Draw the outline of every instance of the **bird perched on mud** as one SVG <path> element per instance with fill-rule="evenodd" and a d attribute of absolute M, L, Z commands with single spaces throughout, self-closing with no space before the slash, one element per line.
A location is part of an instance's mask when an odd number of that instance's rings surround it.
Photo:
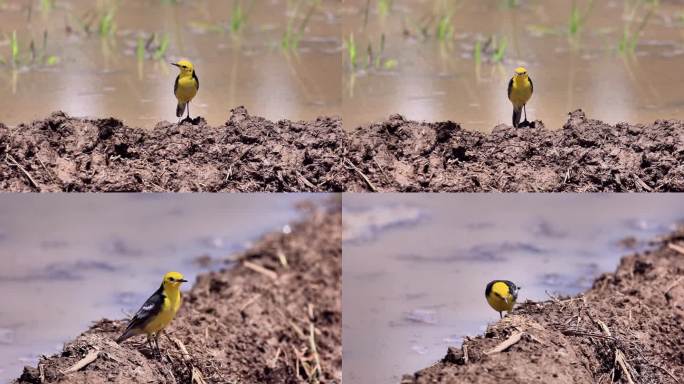
<path fill-rule="evenodd" d="M 485 291 L 486 298 L 490 306 L 500 314 L 500 318 L 503 318 L 502 312 L 504 311 L 511 312 L 516 302 L 519 288 L 512 282 L 507 280 L 493 280 L 487 284 Z"/>
<path fill-rule="evenodd" d="M 182 299 L 180 289 L 181 284 L 187 281 L 181 273 L 177 272 L 169 272 L 164 275 L 162 283 L 158 290 L 151 295 L 129 322 L 125 331 L 115 342 L 120 343 L 129 338 L 137 335 L 146 334 L 148 343 L 151 349 L 161 355 L 159 348 L 158 341 L 160 333 L 174 318 L 181 305 Z"/>
<path fill-rule="evenodd" d="M 513 115 L 512 119 L 513 125 L 516 128 L 520 126 L 520 119 L 524 109 L 525 119 L 522 125 L 525 126 L 530 126 L 526 114 L 526 104 L 528 103 L 532 96 L 534 89 L 533 83 L 526 69 L 522 67 L 517 67 L 515 71 L 514 75 L 509 82 L 508 89 L 508 97 L 513 105 Z"/>
<path fill-rule="evenodd" d="M 194 98 L 198 91 L 199 87 L 199 81 L 194 69 L 193 64 L 187 60 L 182 60 L 170 64 L 179 68 L 180 72 L 175 81 L 174 88 L 174 93 L 178 101 L 176 112 L 177 117 L 181 119 L 187 107 L 187 116 L 185 120 L 190 120 L 189 102 Z"/>

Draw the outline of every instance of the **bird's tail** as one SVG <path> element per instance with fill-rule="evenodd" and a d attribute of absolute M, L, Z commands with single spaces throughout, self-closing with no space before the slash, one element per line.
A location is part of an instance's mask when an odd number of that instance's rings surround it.
<path fill-rule="evenodd" d="M 124 333 L 115 340 L 117 342 L 115 343 L 120 343 L 128 339 L 129 338 L 137 335 L 141 333 L 136 330 L 137 329 L 127 329 Z"/>
<path fill-rule="evenodd" d="M 517 128 L 519 125 L 521 119 L 522 113 L 522 107 L 520 107 L 514 106 L 513 110 L 513 114 L 512 119 L 513 127 Z"/>
<path fill-rule="evenodd" d="M 185 111 L 187 104 L 188 103 L 183 103 L 179 102 L 177 106 L 176 113 L 177 117 L 182 117 Z"/>

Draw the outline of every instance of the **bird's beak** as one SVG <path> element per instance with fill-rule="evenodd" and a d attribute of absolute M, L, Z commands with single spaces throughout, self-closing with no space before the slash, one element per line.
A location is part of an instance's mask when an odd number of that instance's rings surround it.
<path fill-rule="evenodd" d="M 188 282 L 188 280 L 182 279 L 176 281 L 183 283 L 184 282 Z"/>
<path fill-rule="evenodd" d="M 176 63 L 169 63 L 174 66 L 178 67 L 180 66 Z"/>
<path fill-rule="evenodd" d="M 508 297 L 503 297 L 503 298 L 507 305 L 509 302 Z"/>

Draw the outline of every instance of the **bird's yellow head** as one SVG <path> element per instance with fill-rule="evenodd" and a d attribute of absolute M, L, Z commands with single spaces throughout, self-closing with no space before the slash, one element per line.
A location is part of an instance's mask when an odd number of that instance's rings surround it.
<path fill-rule="evenodd" d="M 162 283 L 165 288 L 179 288 L 182 283 L 187 282 L 182 274 L 178 272 L 169 272 L 164 275 L 163 283 Z"/>
<path fill-rule="evenodd" d="M 488 287 L 491 292 L 491 294 L 502 300 L 508 305 L 514 304 L 517 299 L 518 293 L 518 287 L 513 283 L 509 281 L 503 281 L 499 280 L 492 283 L 490 287 Z"/>
<path fill-rule="evenodd" d="M 194 71 L 194 67 L 192 63 L 190 61 L 186 60 L 180 60 L 180 61 L 170 64 L 179 68 L 181 75 L 191 75 Z"/>
<path fill-rule="evenodd" d="M 528 73 L 525 67 L 519 67 L 515 69 L 514 74 L 515 78 L 520 79 L 525 79 L 528 77 Z"/>

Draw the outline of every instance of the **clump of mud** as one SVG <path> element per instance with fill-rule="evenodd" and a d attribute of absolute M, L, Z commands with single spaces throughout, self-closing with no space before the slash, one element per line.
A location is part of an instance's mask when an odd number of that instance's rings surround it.
<path fill-rule="evenodd" d="M 230 269 L 201 275 L 190 292 L 184 295 L 184 304 L 168 330 L 168 337 L 160 337 L 163 360 L 152 354 L 141 336 L 117 345 L 113 340 L 125 329 L 125 321 L 101 320 L 73 341 L 67 343 L 61 354 L 41 359 L 36 367 L 27 367 L 15 384 L 38 383 L 193 383 L 341 383 L 342 354 L 341 335 L 341 215 L 340 202 L 336 199 L 326 211 L 321 208 L 309 209 L 308 218 L 291 226 L 291 231 L 269 234 L 238 257 L 238 265 Z M 89 361 L 94 360 L 74 372 L 66 373 L 71 368 Z"/>
<path fill-rule="evenodd" d="M 160 122 L 151 130 L 131 128 L 114 118 L 100 119 L 82 119 L 69 117 L 62 112 L 53 113 L 50 117 L 11 129 L 0 123 L 0 190 L 5 191 L 226 191 L 247 192 L 262 191 L 273 192 L 342 191 L 344 187 L 338 175 L 346 172 L 340 163 L 343 132 L 340 119 L 323 117 L 310 121 L 295 122 L 284 120 L 275 123 L 262 118 L 249 115 L 244 106 L 232 110 L 229 120 L 223 126 L 211 127 L 201 118 L 180 124 Z"/>
<path fill-rule="evenodd" d="M 622 123 L 612 126 L 600 121 L 587 119 L 584 113 L 580 110 L 571 113 L 562 130 L 548 130 L 538 120 L 533 128 L 516 129 L 503 125 L 496 127 L 491 134 L 463 130 L 458 124 L 449 121 L 434 123 L 408 121 L 399 115 L 392 115 L 389 120 L 358 128 L 348 135 L 344 163 L 350 173 L 348 191 L 401 191 L 466 192 L 499 191 L 503 192 L 534 191 L 547 192 L 642 191 L 655 192 L 684 191 L 684 124 L 680 121 L 658 121 L 651 125 L 633 125 Z"/>
<path fill-rule="evenodd" d="M 402 383 L 542 383 L 679 383 L 684 376 L 684 269 L 684 228 L 656 243 L 654 250 L 624 257 L 615 273 L 606 274 L 597 279 L 589 291 L 577 297 L 559 298 L 537 303 L 528 301 L 516 308 L 513 313 L 488 328 L 485 335 L 466 340 L 461 348 L 450 348 L 442 361 L 430 367 L 403 378 Z"/>

